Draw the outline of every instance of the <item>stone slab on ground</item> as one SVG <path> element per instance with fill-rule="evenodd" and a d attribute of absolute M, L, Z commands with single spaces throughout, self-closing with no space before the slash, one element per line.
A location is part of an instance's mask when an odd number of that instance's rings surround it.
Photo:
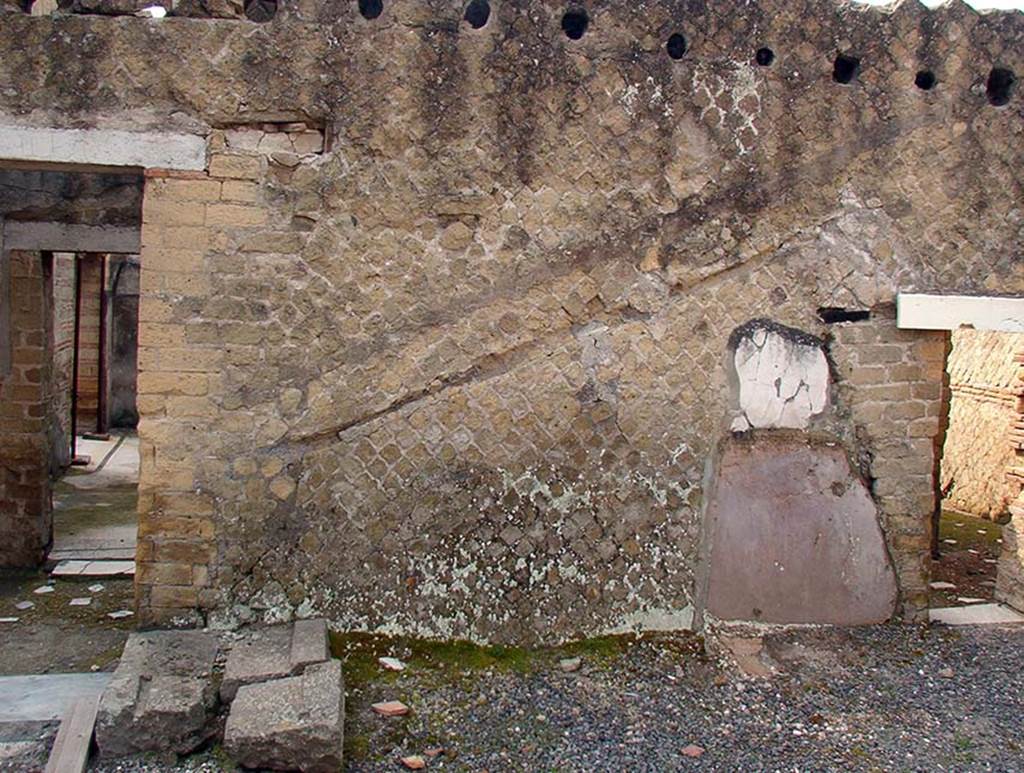
<path fill-rule="evenodd" d="M 220 690 L 221 699 L 227 702 L 233 700 L 238 690 L 242 686 L 300 674 L 309 665 L 326 661 L 329 657 L 326 620 L 319 619 L 298 621 L 293 624 L 254 629 L 246 633 L 245 638 L 234 645 L 229 653 Z"/>
<path fill-rule="evenodd" d="M 201 745 L 208 737 L 208 719 L 216 704 L 216 695 L 211 679 L 220 643 L 215 635 L 199 631 L 155 631 L 144 633 L 133 633 L 127 641 L 119 664 L 101 698 L 96 727 L 96 738 L 101 756 L 114 757 L 143 752 L 172 752 L 184 755 Z"/>
<path fill-rule="evenodd" d="M 98 577 L 133 576 L 135 571 L 135 562 L 130 560 L 64 560 L 59 563 L 50 574 L 56 577 Z"/>
<path fill-rule="evenodd" d="M 245 767 L 278 770 L 300 770 L 306 773 L 334 773 L 341 768 L 343 740 L 344 688 L 340 661 L 333 660 L 308 666 L 302 675 L 239 687 L 225 727 L 224 746 L 231 758 Z"/>
<path fill-rule="evenodd" d="M 111 673 L 66 673 L 0 677 L 0 722 L 28 722 L 61 720 L 75 699 L 100 695 L 111 680 Z"/>
<path fill-rule="evenodd" d="M 991 603 L 989 604 L 975 604 L 970 606 L 938 608 L 931 609 L 929 613 L 930 620 L 948 625 L 973 625 L 1019 623 L 1024 623 L 1024 615 L 1002 604 Z"/>

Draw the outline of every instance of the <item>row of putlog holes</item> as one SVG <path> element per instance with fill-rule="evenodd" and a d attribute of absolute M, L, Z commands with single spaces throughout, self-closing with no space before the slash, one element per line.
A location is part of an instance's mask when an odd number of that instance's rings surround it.
<path fill-rule="evenodd" d="M 995 106 L 1003 106 L 1009 103 L 1016 79 L 1012 70 L 1000 67 L 991 68 L 986 84 L 986 93 L 989 103 Z M 856 80 L 861 68 L 860 58 L 846 54 L 838 54 L 833 63 L 832 80 L 839 84 L 850 84 Z M 569 39 L 578 40 L 583 37 L 589 24 L 589 17 L 585 9 L 567 10 L 562 16 L 561 29 Z M 488 0 L 470 0 L 464 12 L 464 19 L 473 29 L 480 29 L 488 23 L 491 11 Z M 674 60 L 681 60 L 685 55 L 690 45 L 682 33 L 673 33 L 666 41 L 665 48 L 668 56 Z M 371 20 L 380 16 L 383 11 L 383 0 L 357 0 L 360 14 L 365 18 Z M 934 73 L 928 70 L 921 70 L 916 73 L 914 83 L 917 88 L 928 92 L 937 86 L 938 81 Z M 774 62 L 776 57 L 772 48 L 762 47 L 755 52 L 754 60 L 759 67 L 770 67 Z M 260 21 L 269 20 L 266 11 L 268 4 L 276 0 L 250 0 L 246 4 L 247 13 L 250 6 L 258 7 L 262 10 Z"/>

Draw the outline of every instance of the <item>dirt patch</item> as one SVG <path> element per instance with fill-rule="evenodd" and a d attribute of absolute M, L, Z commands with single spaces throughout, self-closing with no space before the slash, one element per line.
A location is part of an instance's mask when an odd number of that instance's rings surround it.
<path fill-rule="evenodd" d="M 113 620 L 107 616 L 111 612 L 133 609 L 133 583 L 131 579 L 50 580 L 43 571 L 0 574 L 0 618 L 17 617 L 17 622 L 0 622 L 0 675 L 30 674 L 111 670 L 115 667 L 125 640 L 135 624 L 134 617 Z M 71 606 L 70 601 L 77 598 L 90 598 L 88 606 Z M 34 590 L 48 586 L 54 589 L 51 593 L 37 594 Z M 17 604 L 30 601 L 34 606 L 29 609 L 18 609 Z M 103 590 L 89 591 L 89 585 L 103 585 Z"/>
<path fill-rule="evenodd" d="M 998 560 L 1002 546 L 1002 526 L 989 520 L 953 511 L 943 511 L 940 523 L 940 558 L 932 563 L 932 582 L 949 582 L 956 587 L 952 590 L 931 590 L 931 607 L 937 607 L 964 605 L 958 598 L 976 598 L 992 600 L 994 592 Z"/>

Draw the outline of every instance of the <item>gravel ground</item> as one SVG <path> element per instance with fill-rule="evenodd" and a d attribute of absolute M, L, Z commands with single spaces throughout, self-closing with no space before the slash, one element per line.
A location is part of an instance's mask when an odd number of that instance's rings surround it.
<path fill-rule="evenodd" d="M 810 629 L 767 635 L 763 645 L 780 673 L 769 679 L 748 679 L 728 665 L 704 656 L 695 637 L 603 641 L 542 653 L 389 643 L 341 643 L 348 662 L 347 771 L 402 770 L 401 756 L 424 754 L 428 770 L 506 771 L 825 770 L 1024 770 L 1024 626 L 963 629 L 881 626 L 852 630 Z M 174 764 L 139 760 L 92 766 L 102 773 L 173 770 L 212 771 L 230 768 L 219 749 Z M 371 702 L 400 699 L 413 709 L 407 717 L 383 719 L 369 711 Z M 408 660 L 409 668 L 400 674 L 382 672 L 373 664 L 384 650 Z M 578 672 L 564 674 L 557 662 L 568 655 L 581 655 L 584 664 Z M 682 753 L 689 744 L 704 749 L 698 757 Z M 426 751 L 445 749 L 433 758 Z"/>

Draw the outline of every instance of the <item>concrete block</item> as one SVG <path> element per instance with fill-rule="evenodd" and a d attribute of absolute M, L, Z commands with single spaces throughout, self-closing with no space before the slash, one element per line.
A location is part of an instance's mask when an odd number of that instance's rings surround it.
<path fill-rule="evenodd" d="M 208 720 L 216 705 L 216 696 L 211 679 L 219 647 L 217 636 L 199 631 L 155 631 L 132 634 L 127 641 L 119 664 L 101 698 L 96 726 L 96 740 L 102 757 L 115 757 L 145 752 L 189 753 L 206 741 L 209 735 Z"/>
<path fill-rule="evenodd" d="M 231 758 L 244 767 L 277 770 L 299 770 L 308 773 L 334 773 L 341 769 L 342 757 L 344 709 L 344 688 L 340 661 L 333 660 L 309 666 L 302 675 L 241 687 L 232 705 L 225 729 L 224 746 Z"/>

